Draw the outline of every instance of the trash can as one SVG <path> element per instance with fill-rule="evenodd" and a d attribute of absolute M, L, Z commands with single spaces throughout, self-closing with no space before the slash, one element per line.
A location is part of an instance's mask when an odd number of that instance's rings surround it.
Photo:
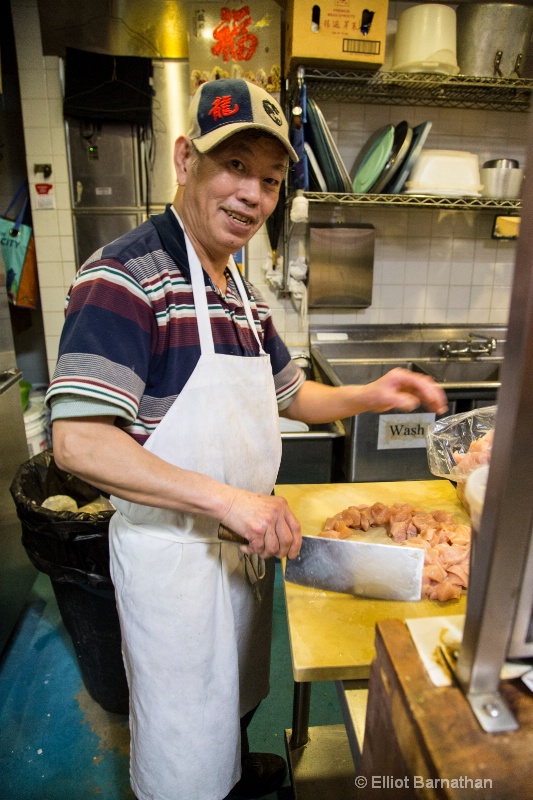
<path fill-rule="evenodd" d="M 98 490 L 70 474 L 61 471 L 54 462 L 52 451 L 47 449 L 22 464 L 14 478 L 10 488 L 22 529 L 22 543 L 30 560 L 37 569 L 50 577 L 63 622 L 72 640 L 84 685 L 91 696 L 104 710 L 127 715 L 129 695 L 121 650 L 121 636 L 114 589 L 109 572 L 109 555 L 108 532 L 112 510 L 95 513 L 50 510 L 40 506 L 49 497 L 55 495 L 68 495 L 80 506 L 96 500 L 100 494 Z"/>

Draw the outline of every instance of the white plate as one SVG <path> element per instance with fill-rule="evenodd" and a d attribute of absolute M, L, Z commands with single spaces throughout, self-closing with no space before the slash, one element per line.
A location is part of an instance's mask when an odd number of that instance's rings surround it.
<path fill-rule="evenodd" d="M 309 143 L 305 142 L 304 145 L 305 153 L 306 153 L 312 170 L 320 186 L 320 190 L 323 192 L 327 192 L 327 185 L 322 172 L 319 166 L 314 153 Z"/>

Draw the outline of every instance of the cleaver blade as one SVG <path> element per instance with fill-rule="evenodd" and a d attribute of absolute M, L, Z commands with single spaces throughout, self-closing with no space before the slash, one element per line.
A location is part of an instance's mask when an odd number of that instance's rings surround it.
<path fill-rule="evenodd" d="M 421 600 L 424 553 L 423 549 L 399 545 L 336 539 L 304 535 L 299 556 L 293 559 L 286 559 L 285 581 L 317 589 L 388 600 L 412 601 Z"/>

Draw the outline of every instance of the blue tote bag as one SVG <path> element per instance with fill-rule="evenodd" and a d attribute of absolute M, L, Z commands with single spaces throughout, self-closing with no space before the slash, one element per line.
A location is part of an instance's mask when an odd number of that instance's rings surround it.
<path fill-rule="evenodd" d="M 0 219 L 0 243 L 2 255 L 5 266 L 8 297 L 13 304 L 18 304 L 19 292 L 28 251 L 35 252 L 31 246 L 32 240 L 32 227 L 23 223 L 28 206 L 29 199 L 27 181 L 17 191 L 6 210 Z M 20 210 L 14 220 L 8 218 L 8 213 L 18 205 L 23 200 Z"/>

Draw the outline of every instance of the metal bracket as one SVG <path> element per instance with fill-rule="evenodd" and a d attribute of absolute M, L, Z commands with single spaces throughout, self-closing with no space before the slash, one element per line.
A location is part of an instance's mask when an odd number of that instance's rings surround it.
<path fill-rule="evenodd" d="M 519 726 L 516 719 L 505 703 L 498 691 L 493 693 L 467 693 L 466 698 L 470 705 L 474 714 L 484 731 L 491 734 L 518 730 Z"/>

